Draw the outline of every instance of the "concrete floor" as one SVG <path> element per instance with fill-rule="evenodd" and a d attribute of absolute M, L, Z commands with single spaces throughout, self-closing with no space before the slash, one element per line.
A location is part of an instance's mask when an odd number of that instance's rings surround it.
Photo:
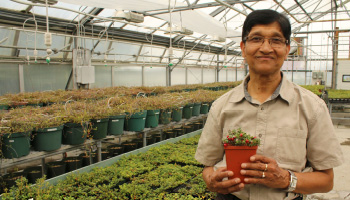
<path fill-rule="evenodd" d="M 319 193 L 311 195 L 309 195 L 307 199 L 310 200 L 350 200 L 350 126 L 346 125 L 334 125 L 337 136 L 342 148 L 344 157 L 344 162 L 341 166 L 334 168 L 334 186 L 333 190 L 327 193 Z"/>

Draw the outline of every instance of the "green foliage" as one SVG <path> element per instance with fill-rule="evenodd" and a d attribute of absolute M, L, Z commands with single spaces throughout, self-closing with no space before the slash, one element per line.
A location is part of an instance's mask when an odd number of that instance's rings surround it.
<path fill-rule="evenodd" d="M 74 173 L 67 176 L 65 180 L 60 181 L 57 185 L 50 185 L 42 179 L 38 181 L 36 185 L 29 186 L 25 178 L 17 181 L 17 188 L 12 188 L 1 196 L 3 200 L 22 199 L 38 199 L 53 200 L 58 199 L 71 200 L 76 199 L 80 200 L 105 199 L 123 199 L 127 200 L 132 199 L 146 200 L 163 199 L 182 199 L 186 200 L 203 199 L 214 199 L 214 194 L 208 191 L 202 178 L 202 173 L 203 167 L 198 165 L 194 158 L 195 149 L 198 142 L 199 136 L 194 136 L 196 137 L 184 139 L 177 143 L 170 143 L 152 148 L 146 152 L 134 155 L 124 156 L 114 164 L 106 167 L 98 167 L 87 173 Z"/>
<path fill-rule="evenodd" d="M 260 144 L 260 139 L 252 136 L 248 134 L 241 130 L 241 128 L 236 129 L 231 131 L 232 130 L 227 131 L 229 132 L 227 138 L 223 139 L 223 143 L 225 147 L 228 146 L 259 146 Z"/>

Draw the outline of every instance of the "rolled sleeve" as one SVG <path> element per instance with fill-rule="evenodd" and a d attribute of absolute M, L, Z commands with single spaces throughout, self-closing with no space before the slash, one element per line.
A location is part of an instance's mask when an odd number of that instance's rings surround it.
<path fill-rule="evenodd" d="M 217 118 L 214 113 L 213 109 L 210 110 L 205 126 L 201 135 L 195 155 L 195 159 L 201 163 L 206 166 L 213 166 L 217 163 L 223 159 L 224 151 L 224 149 L 222 143 L 222 130 L 218 124 L 217 123 Z"/>

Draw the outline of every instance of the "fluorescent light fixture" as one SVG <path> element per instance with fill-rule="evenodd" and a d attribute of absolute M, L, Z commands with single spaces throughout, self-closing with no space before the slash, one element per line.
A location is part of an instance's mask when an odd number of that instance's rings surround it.
<path fill-rule="evenodd" d="M 192 35 L 193 33 L 193 31 L 188 29 L 184 27 L 175 26 L 171 27 L 170 27 L 171 26 L 167 27 L 167 32 L 164 33 L 166 34 L 170 34 L 170 32 L 172 33 L 179 34 L 188 35 Z"/>
<path fill-rule="evenodd" d="M 33 3 L 46 4 L 46 0 L 28 0 L 31 1 Z M 57 4 L 58 1 L 56 0 L 47 0 L 47 1 L 49 5 L 53 5 Z"/>
<path fill-rule="evenodd" d="M 226 38 L 218 36 L 219 35 L 215 35 L 211 37 L 213 38 L 210 39 L 210 41 L 221 42 L 225 42 L 226 40 Z"/>
<path fill-rule="evenodd" d="M 127 12 L 119 10 L 118 12 L 117 10 L 111 18 L 113 19 L 124 20 L 131 22 L 137 23 L 141 23 L 144 22 L 144 18 L 143 14 L 141 14 L 133 12 Z"/>

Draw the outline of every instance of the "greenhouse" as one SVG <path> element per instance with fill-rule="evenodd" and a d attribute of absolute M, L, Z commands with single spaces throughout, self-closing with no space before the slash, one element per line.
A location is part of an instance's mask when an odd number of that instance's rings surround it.
<path fill-rule="evenodd" d="M 350 176 L 344 174 L 350 166 L 349 147 L 350 117 L 350 0 L 109 0 L 100 1 L 81 0 L 0 0 L 0 199 L 205 199 L 348 199 L 350 194 Z M 238 171 L 231 170 L 229 146 L 256 147 L 247 160 L 239 161 Z M 235 174 L 215 179 L 215 185 L 211 177 L 229 171 Z M 222 190 L 220 183 L 232 183 L 230 190 Z M 249 160 L 252 155 L 263 156 L 260 161 Z M 251 169 L 246 172 L 240 164 L 247 162 Z M 314 147 L 317 141 L 327 150 Z M 238 162 L 241 152 L 233 155 Z M 304 173 L 310 168 L 314 176 Z M 232 179 L 238 177 L 241 181 L 233 183 Z M 234 184 L 243 188 L 233 190 Z M 307 178 L 314 181 L 304 182 Z"/>

